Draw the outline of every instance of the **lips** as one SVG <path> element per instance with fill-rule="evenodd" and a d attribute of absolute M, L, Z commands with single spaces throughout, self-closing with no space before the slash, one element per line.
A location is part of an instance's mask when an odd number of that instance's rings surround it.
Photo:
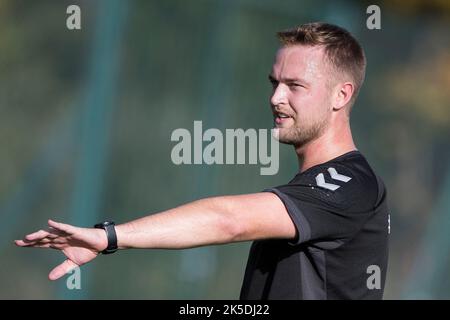
<path fill-rule="evenodd" d="M 287 121 L 287 120 L 291 118 L 289 115 L 281 112 L 274 112 L 274 117 L 276 125 L 277 124 L 281 124 Z"/>

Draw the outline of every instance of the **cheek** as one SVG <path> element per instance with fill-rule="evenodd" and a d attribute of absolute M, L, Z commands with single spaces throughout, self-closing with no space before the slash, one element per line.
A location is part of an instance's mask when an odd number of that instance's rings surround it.
<path fill-rule="evenodd" d="M 313 122 L 316 120 L 323 119 L 328 112 L 329 108 L 329 100 L 327 96 L 327 92 L 317 91 L 315 92 L 311 92 L 300 94 L 292 95 L 290 100 L 290 104 L 295 113 L 297 117 L 297 122 Z"/>
<path fill-rule="evenodd" d="M 310 91 L 302 90 L 291 94 L 290 101 L 291 106 L 297 114 L 307 114 L 317 109 L 317 105 L 319 101 L 320 97 Z"/>
<path fill-rule="evenodd" d="M 310 103 L 311 109 L 313 109 L 317 114 L 318 115 L 322 115 L 327 112 L 328 112 L 330 103 L 329 95 L 329 91 L 323 88 L 324 89 L 320 89 L 316 90 L 310 94 L 307 98 Z"/>

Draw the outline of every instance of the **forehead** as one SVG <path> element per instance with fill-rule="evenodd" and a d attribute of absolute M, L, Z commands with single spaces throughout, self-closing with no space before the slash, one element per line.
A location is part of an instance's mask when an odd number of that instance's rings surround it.
<path fill-rule="evenodd" d="M 297 76 L 309 77 L 323 73 L 325 67 L 324 48 L 319 46 L 312 47 L 312 46 L 293 45 L 291 46 L 285 46 L 280 48 L 277 52 L 272 70 L 275 76 L 280 77 L 280 76 L 290 78 Z"/>

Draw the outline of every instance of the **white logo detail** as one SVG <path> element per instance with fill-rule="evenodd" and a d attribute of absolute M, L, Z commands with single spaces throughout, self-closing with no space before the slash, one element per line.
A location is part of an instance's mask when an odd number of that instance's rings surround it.
<path fill-rule="evenodd" d="M 69 290 L 74 290 L 72 289 L 80 290 L 81 288 L 81 271 L 79 267 L 75 267 L 75 268 L 68 272 L 69 274 L 73 273 L 72 275 L 67 278 L 66 285 Z"/>
<path fill-rule="evenodd" d="M 334 191 L 341 187 L 340 186 L 335 184 L 325 182 L 325 180 L 324 175 L 321 173 L 317 175 L 315 179 L 316 179 L 317 186 Z M 327 169 L 332 179 L 335 180 L 341 181 L 346 183 L 352 179 L 353 178 L 338 173 L 334 168 L 331 167 Z"/>
<path fill-rule="evenodd" d="M 391 225 L 390 224 L 390 214 L 388 214 L 388 234 L 390 234 Z"/>
<path fill-rule="evenodd" d="M 368 14 L 372 14 L 367 18 L 366 22 L 366 25 L 369 30 L 380 29 L 381 29 L 381 10 L 379 6 L 377 5 L 371 5 L 367 7 L 366 12 Z"/>
<path fill-rule="evenodd" d="M 273 175 L 278 173 L 279 165 L 279 153 L 278 128 L 269 131 L 265 129 L 256 129 L 250 128 L 244 131 L 243 129 L 225 129 L 225 133 L 216 128 L 210 128 L 203 132 L 203 125 L 202 121 L 194 121 L 193 135 L 189 130 L 182 128 L 175 129 L 171 135 L 171 141 L 179 142 L 172 148 L 171 157 L 172 161 L 175 165 L 186 164 L 205 164 L 209 165 L 214 164 L 246 164 L 248 154 L 248 164 L 258 164 L 258 158 L 259 163 L 263 165 L 260 169 L 260 175 Z M 268 135 L 270 145 L 268 147 L 267 140 Z M 209 142 L 205 147 L 205 142 Z"/>
<path fill-rule="evenodd" d="M 341 186 L 333 184 L 329 183 L 326 183 L 324 177 L 325 176 L 321 173 L 316 176 L 316 182 L 318 186 L 334 191 L 340 187 Z"/>
<path fill-rule="evenodd" d="M 346 176 L 338 173 L 335 168 L 330 167 L 328 170 L 332 179 L 337 180 L 344 182 L 347 182 L 351 180 L 351 177 Z"/>
<path fill-rule="evenodd" d="M 379 266 L 377 265 L 371 265 L 367 267 L 366 273 L 371 275 L 367 278 L 366 284 L 368 289 L 370 290 L 377 289 L 381 289 L 381 271 Z"/>
<path fill-rule="evenodd" d="M 81 10 L 79 6 L 77 5 L 71 5 L 67 7 L 66 13 L 71 15 L 67 17 L 66 21 L 66 25 L 69 30 L 80 30 L 81 28 Z"/>

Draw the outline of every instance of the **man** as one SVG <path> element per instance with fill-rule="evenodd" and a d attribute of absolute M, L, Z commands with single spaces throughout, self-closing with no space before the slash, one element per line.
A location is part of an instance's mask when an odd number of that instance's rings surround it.
<path fill-rule="evenodd" d="M 164 248 L 179 249 L 207 245 L 253 240 L 241 293 L 241 299 L 381 299 L 383 294 L 388 256 L 388 218 L 385 187 L 353 142 L 349 119 L 351 109 L 364 79 L 366 61 L 363 51 L 357 41 L 344 29 L 325 23 L 303 24 L 297 28 L 278 33 L 281 44 L 269 77 L 274 89 L 270 101 L 279 141 L 293 145 L 299 161 L 300 170 L 288 184 L 252 194 L 206 198 L 120 225 L 104 223 L 92 228 L 81 228 L 49 220 L 49 228 L 28 235 L 22 240 L 16 240 L 17 246 L 61 249 L 67 259 L 48 274 L 51 280 L 58 279 L 75 267 L 91 261 L 101 252 L 108 253 L 127 248 Z"/>

